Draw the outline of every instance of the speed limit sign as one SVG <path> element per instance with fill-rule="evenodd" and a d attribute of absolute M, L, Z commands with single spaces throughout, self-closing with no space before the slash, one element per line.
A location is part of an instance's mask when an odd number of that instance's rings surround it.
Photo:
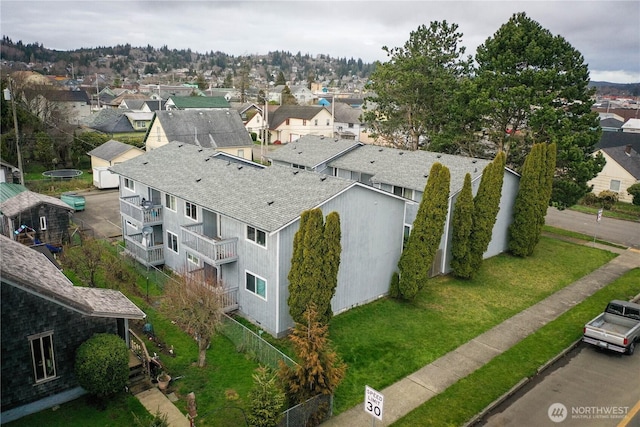
<path fill-rule="evenodd" d="M 383 408 L 383 403 L 384 395 L 366 385 L 365 387 L 365 403 L 364 407 L 365 411 L 380 420 L 382 420 Z"/>

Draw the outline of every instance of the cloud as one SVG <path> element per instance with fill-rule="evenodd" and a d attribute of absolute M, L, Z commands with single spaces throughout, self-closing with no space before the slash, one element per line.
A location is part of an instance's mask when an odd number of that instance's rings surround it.
<path fill-rule="evenodd" d="M 116 0 L 66 1 L 2 0 L 0 20 L 3 35 L 26 43 L 41 42 L 45 47 L 63 50 L 130 43 L 134 46 L 167 46 L 171 49 L 190 49 L 195 52 L 221 51 L 231 55 L 262 54 L 277 50 L 360 59 L 366 62 L 387 60 L 383 46 L 395 47 L 403 45 L 418 26 L 444 20 L 458 25 L 468 54 L 473 55 L 477 47 L 496 32 L 514 13 L 524 12 L 554 35 L 560 35 L 581 52 L 593 75 L 608 75 L 618 78 L 632 78 L 640 74 L 640 2 L 636 1 L 390 1 L 176 1 L 120 1 Z"/>

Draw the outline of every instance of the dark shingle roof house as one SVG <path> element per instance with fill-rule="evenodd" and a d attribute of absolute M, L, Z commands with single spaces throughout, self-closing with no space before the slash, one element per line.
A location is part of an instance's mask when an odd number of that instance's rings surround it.
<path fill-rule="evenodd" d="M 16 195 L 0 203 L 0 212 L 5 216 L 10 217 L 18 215 L 18 214 L 38 205 L 43 203 L 56 206 L 69 211 L 73 211 L 72 208 L 61 200 L 50 196 L 30 191 L 22 191 Z"/>
<path fill-rule="evenodd" d="M 289 105 L 282 105 L 273 112 L 269 111 L 269 125 L 270 129 L 275 129 L 279 126 L 286 120 L 292 118 L 307 120 L 311 120 L 323 110 L 327 109 L 322 106 L 311 106 Z"/>
<path fill-rule="evenodd" d="M 96 157 L 109 162 L 115 159 L 128 151 L 137 148 L 133 146 L 112 139 L 97 147 L 87 153 L 88 155 Z"/>
<path fill-rule="evenodd" d="M 110 108 L 100 110 L 98 113 L 93 114 L 85 119 L 82 123 L 83 124 L 88 127 L 102 132 L 111 134 L 116 133 L 123 133 L 136 132 L 129 120 L 126 116 L 124 111 Z"/>
<path fill-rule="evenodd" d="M 146 141 L 153 140 L 154 126 L 158 121 L 168 141 L 177 141 L 209 148 L 247 147 L 252 145 L 251 137 L 246 129 L 238 112 L 234 110 L 221 109 L 201 110 L 187 109 L 189 110 L 158 111 L 150 126 Z"/>
<path fill-rule="evenodd" d="M 637 180 L 640 180 L 640 154 L 629 145 L 624 147 L 620 146 L 616 147 L 610 147 L 602 149 L 610 157 Z"/>

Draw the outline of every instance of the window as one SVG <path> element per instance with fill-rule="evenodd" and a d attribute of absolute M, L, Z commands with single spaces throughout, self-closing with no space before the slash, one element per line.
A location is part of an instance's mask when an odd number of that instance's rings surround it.
<path fill-rule="evenodd" d="M 175 234 L 169 231 L 167 231 L 167 245 L 169 249 L 176 253 L 178 253 L 178 236 Z"/>
<path fill-rule="evenodd" d="M 190 218 L 194 220 L 197 220 L 197 207 L 196 205 L 189 202 L 185 202 L 185 215 Z"/>
<path fill-rule="evenodd" d="M 285 123 L 287 126 L 290 125 L 290 119 L 287 118 L 285 122 Z"/>
<path fill-rule="evenodd" d="M 354 123 L 348 123 L 348 128 L 353 129 L 354 127 Z"/>
<path fill-rule="evenodd" d="M 195 264 L 195 265 L 199 266 L 199 258 L 194 255 L 190 253 L 187 253 L 187 260 L 191 263 Z"/>
<path fill-rule="evenodd" d="M 243 158 L 244 158 L 244 151 L 243 149 L 239 149 L 238 151 L 237 149 L 237 156 Z"/>
<path fill-rule="evenodd" d="M 304 165 L 300 165 L 298 164 L 292 163 L 292 167 L 298 169 L 303 169 L 304 171 L 305 167 Z"/>
<path fill-rule="evenodd" d="M 251 292 L 265 299 L 266 299 L 266 280 L 255 275 L 249 272 L 246 272 L 246 289 Z"/>
<path fill-rule="evenodd" d="M 47 221 L 45 216 L 41 216 L 39 219 L 40 223 L 40 230 L 44 230 L 43 231 L 47 229 Z"/>
<path fill-rule="evenodd" d="M 315 119 L 314 121 L 314 125 L 317 126 L 318 126 L 318 119 Z"/>
<path fill-rule="evenodd" d="M 124 187 L 132 191 L 134 191 L 134 181 L 128 178 L 124 178 Z"/>
<path fill-rule="evenodd" d="M 409 236 L 411 232 L 411 226 L 409 225 L 404 225 L 403 244 L 403 251 L 407 243 Z"/>
<path fill-rule="evenodd" d="M 397 186 L 393 186 L 393 193 L 396 195 L 409 199 L 413 199 L 413 190 L 411 189 L 406 188 Z"/>
<path fill-rule="evenodd" d="M 28 337 L 30 343 L 35 379 L 36 383 L 42 382 L 56 377 L 56 371 L 53 346 L 53 331 L 43 333 Z"/>
<path fill-rule="evenodd" d="M 263 231 L 253 227 L 249 226 L 247 226 L 247 239 L 252 241 L 262 246 L 266 246 L 266 233 Z"/>
<path fill-rule="evenodd" d="M 620 190 L 621 181 L 612 179 L 610 182 L 610 190 L 615 192 L 619 192 Z"/>
<path fill-rule="evenodd" d="M 167 209 L 168 209 L 175 212 L 176 210 L 176 197 L 172 195 L 168 194 L 166 194 L 165 197 L 165 202 Z"/>
<path fill-rule="evenodd" d="M 303 126 L 307 126 L 307 120 L 305 119 L 303 119 L 303 123 L 302 124 Z"/>

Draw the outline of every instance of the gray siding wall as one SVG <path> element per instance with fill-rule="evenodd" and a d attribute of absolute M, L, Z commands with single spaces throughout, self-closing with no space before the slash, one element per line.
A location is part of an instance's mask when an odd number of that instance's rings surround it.
<path fill-rule="evenodd" d="M 339 213 L 341 222 L 342 246 L 341 262 L 338 277 L 338 286 L 332 302 L 332 308 L 335 314 L 374 300 L 388 292 L 391 276 L 396 268 L 402 249 L 404 202 L 397 198 L 359 187 L 352 188 L 321 206 L 324 216 L 334 211 Z M 279 260 L 280 282 L 280 313 L 281 317 L 280 332 L 284 332 L 294 324 L 289 315 L 287 306 L 288 292 L 288 275 L 292 253 L 292 242 L 299 225 L 298 220 L 280 232 L 280 255 Z"/>

